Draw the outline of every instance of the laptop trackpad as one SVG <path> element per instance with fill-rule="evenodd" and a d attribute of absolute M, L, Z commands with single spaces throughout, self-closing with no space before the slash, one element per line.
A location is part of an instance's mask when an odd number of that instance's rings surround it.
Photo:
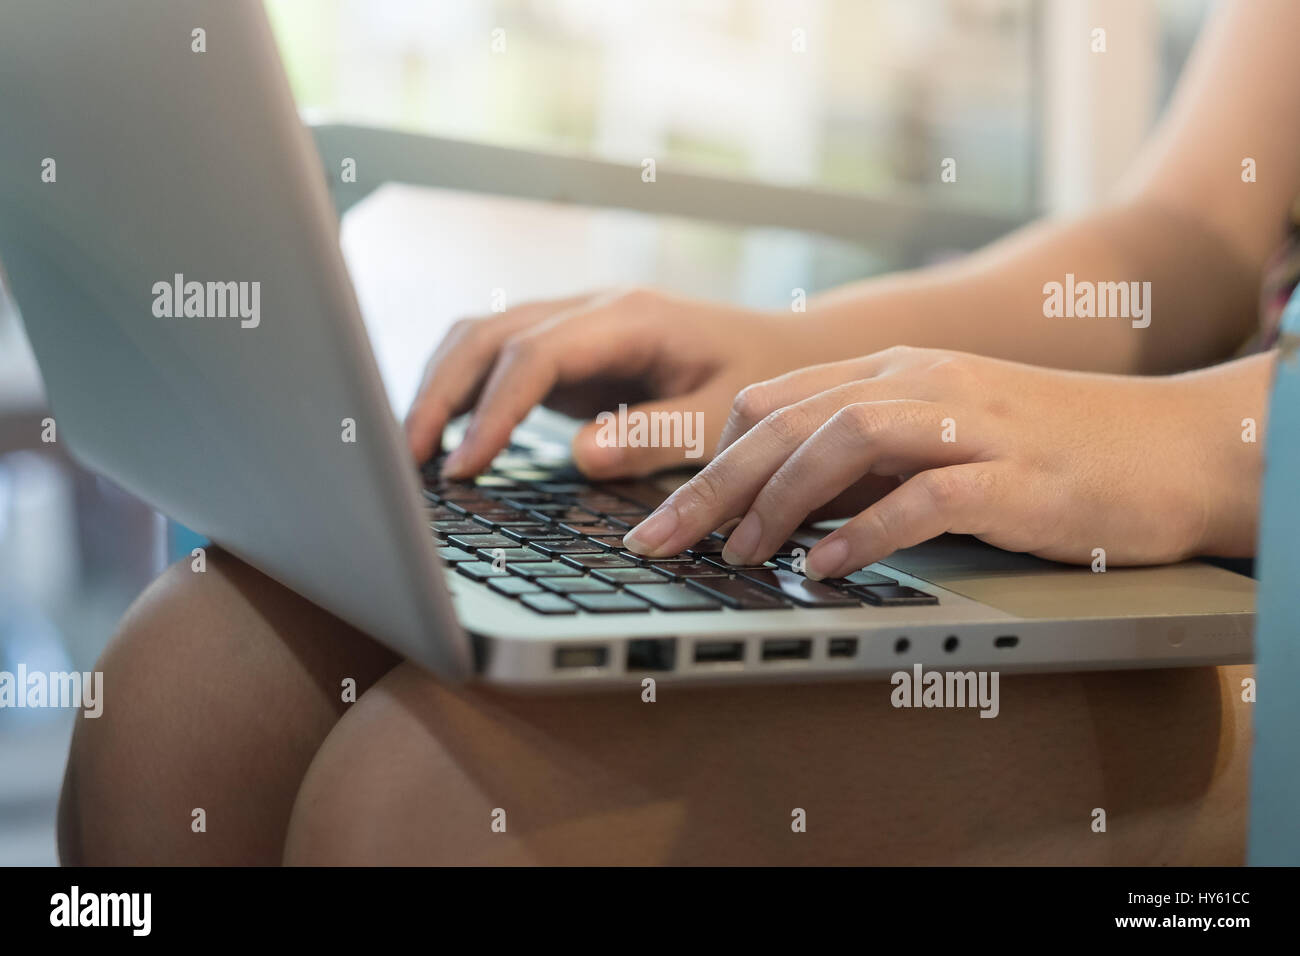
<path fill-rule="evenodd" d="M 1007 613 L 1028 618 L 1082 618 L 1253 612 L 1255 582 L 1250 578 L 1199 561 L 1156 567 L 1110 569 L 1103 573 L 1094 573 L 1089 566 L 1067 565 L 994 548 L 968 536 L 947 535 L 899 552 L 880 562 Z"/>

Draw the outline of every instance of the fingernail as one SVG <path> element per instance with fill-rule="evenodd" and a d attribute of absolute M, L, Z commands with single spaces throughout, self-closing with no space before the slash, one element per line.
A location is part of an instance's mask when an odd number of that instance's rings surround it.
<path fill-rule="evenodd" d="M 675 507 L 665 504 L 626 534 L 624 538 L 624 544 L 631 551 L 642 554 L 648 554 L 663 545 L 674 533 L 678 524 L 678 517 Z"/>
<path fill-rule="evenodd" d="M 723 560 L 730 564 L 741 565 L 749 562 L 755 558 L 762 534 L 762 524 L 758 513 L 750 511 L 732 533 L 725 544 L 722 554 Z"/>
<path fill-rule="evenodd" d="M 835 575 L 842 566 L 848 557 L 849 549 L 848 543 L 843 538 L 835 538 L 815 546 L 808 555 L 806 566 L 806 576 L 814 580 L 818 580 Z"/>

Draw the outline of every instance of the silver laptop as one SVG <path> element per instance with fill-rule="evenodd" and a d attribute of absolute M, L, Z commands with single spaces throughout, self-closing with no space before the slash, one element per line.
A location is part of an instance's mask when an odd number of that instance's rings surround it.
<path fill-rule="evenodd" d="M 1205 563 L 1094 573 L 947 537 L 901 553 L 842 581 L 815 585 L 798 575 L 797 553 L 817 536 L 800 535 L 767 567 L 735 571 L 720 563 L 721 539 L 707 539 L 672 560 L 648 564 L 621 554 L 620 535 L 664 495 L 673 482 L 592 486 L 559 462 L 530 458 L 527 434 L 478 482 L 448 485 L 410 460 L 386 399 L 343 259 L 324 170 L 297 113 L 264 12 L 257 1 L 11 0 L 0 9 L 0 257 L 43 372 L 60 438 L 81 461 L 378 640 L 447 679 L 479 678 L 514 686 L 590 686 L 641 681 L 801 680 L 887 674 L 918 663 L 942 669 L 1067 670 L 1241 662 L 1250 659 L 1253 581 Z"/>

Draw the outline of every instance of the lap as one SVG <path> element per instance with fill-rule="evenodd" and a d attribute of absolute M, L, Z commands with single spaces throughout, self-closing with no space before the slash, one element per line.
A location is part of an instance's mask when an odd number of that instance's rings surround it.
<path fill-rule="evenodd" d="M 621 692 L 564 696 L 508 694 L 480 686 L 445 686 L 412 665 L 401 664 L 376 684 L 332 730 L 303 782 L 290 826 L 287 861 L 306 863 L 905 863 L 1240 863 L 1243 856 L 1251 706 L 1240 701 L 1241 667 L 1001 677 L 1001 714 L 982 720 L 974 710 L 894 709 L 887 682 L 659 689 L 657 703 L 644 703 L 634 682 Z M 806 814 L 806 833 L 791 830 L 796 809 Z M 1097 808 L 1105 810 L 1106 832 L 1093 830 Z M 504 810 L 505 833 L 492 829 Z"/>
<path fill-rule="evenodd" d="M 341 682 L 351 677 L 362 691 L 396 663 L 396 657 L 352 628 L 227 553 L 210 548 L 204 573 L 193 572 L 187 559 L 168 568 L 131 606 L 96 667 L 104 673 L 105 702 L 102 717 L 77 720 L 60 806 L 59 852 L 65 863 L 277 863 L 281 859 L 285 829 L 298 785 L 320 744 L 345 708 Z M 196 808 L 205 812 L 208 832 L 196 834 L 191 826 Z"/>

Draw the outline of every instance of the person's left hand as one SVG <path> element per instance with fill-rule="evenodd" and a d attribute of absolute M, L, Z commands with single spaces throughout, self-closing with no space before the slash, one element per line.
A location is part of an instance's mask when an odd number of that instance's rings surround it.
<path fill-rule="evenodd" d="M 810 513 L 839 509 L 841 517 L 865 508 L 818 543 L 807 557 L 807 575 L 816 578 L 840 576 L 945 532 L 972 534 L 995 546 L 1068 562 L 1089 563 L 1100 547 L 1111 565 L 1172 562 L 1197 553 L 1250 554 L 1253 547 L 1259 446 L 1241 442 L 1242 415 L 1257 414 L 1266 370 L 1229 373 L 1239 362 L 1203 373 L 1157 378 L 1063 372 L 955 352 L 897 347 L 859 359 L 807 368 L 745 389 L 737 398 L 716 458 L 625 537 L 629 549 L 649 556 L 676 553 L 732 519 L 743 518 L 728 539 L 723 558 L 736 565 L 770 558 Z M 892 488 L 879 497 L 882 475 Z"/>

